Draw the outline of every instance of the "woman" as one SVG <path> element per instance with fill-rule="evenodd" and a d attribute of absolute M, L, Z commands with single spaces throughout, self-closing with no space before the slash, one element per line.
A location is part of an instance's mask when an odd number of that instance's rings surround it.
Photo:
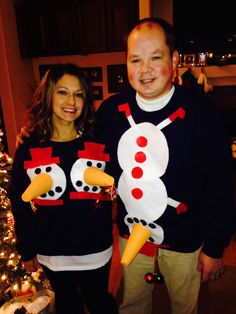
<path fill-rule="evenodd" d="M 91 314 L 118 313 L 113 297 L 108 292 L 108 282 L 112 251 L 112 218 L 111 203 L 101 188 L 102 184 L 92 185 L 84 179 L 84 174 L 89 167 L 104 170 L 109 158 L 104 145 L 96 142 L 91 134 L 94 121 L 94 113 L 90 88 L 80 69 L 75 64 L 56 64 L 51 67 L 43 78 L 33 97 L 32 102 L 26 113 L 25 126 L 30 133 L 29 137 L 24 139 L 24 143 L 17 148 L 13 163 L 10 199 L 11 199 L 17 238 L 17 248 L 26 270 L 30 272 L 35 271 L 41 263 L 55 292 L 56 314 L 73 314 L 84 313 L 84 303 Z M 31 182 L 35 182 L 44 173 L 43 183 L 36 185 L 46 190 L 35 194 L 32 199 L 25 197 L 27 189 Z M 48 188 L 45 177 L 50 179 Z"/>

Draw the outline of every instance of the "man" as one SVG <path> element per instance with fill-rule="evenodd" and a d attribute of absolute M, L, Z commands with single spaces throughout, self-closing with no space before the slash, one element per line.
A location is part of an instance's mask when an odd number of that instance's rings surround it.
<path fill-rule="evenodd" d="M 124 265 L 124 292 L 123 301 L 120 307 L 120 314 L 149 314 L 151 310 L 153 285 L 146 283 L 144 277 L 147 272 L 153 272 L 156 257 L 170 297 L 172 314 L 197 314 L 197 302 L 201 282 L 212 281 L 219 278 L 223 273 L 223 250 L 228 244 L 232 233 L 235 216 L 233 209 L 230 166 L 231 160 L 230 149 L 221 120 L 213 105 L 182 88 L 172 84 L 173 75 L 178 65 L 179 56 L 175 46 L 173 29 L 168 23 L 160 19 L 148 18 L 140 21 L 127 38 L 127 67 L 129 81 L 132 89 L 124 93 L 112 96 L 103 102 L 97 113 L 98 132 L 108 148 L 111 155 L 110 172 L 116 179 L 118 184 L 118 224 L 120 235 L 120 249 L 122 255 L 130 234 L 136 225 L 142 226 L 147 232 L 148 241 L 142 246 L 138 254 L 130 259 L 128 267 Z"/>

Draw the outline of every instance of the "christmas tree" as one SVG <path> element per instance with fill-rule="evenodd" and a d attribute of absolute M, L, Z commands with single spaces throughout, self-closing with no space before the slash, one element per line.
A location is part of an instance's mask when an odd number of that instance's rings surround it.
<path fill-rule="evenodd" d="M 0 307 L 6 302 L 15 297 L 31 294 L 46 288 L 50 288 L 49 282 L 41 269 L 34 273 L 29 273 L 25 270 L 23 268 L 20 256 L 17 252 L 15 247 L 16 241 L 14 230 L 14 220 L 11 209 L 11 204 L 8 195 L 11 177 L 10 172 L 11 172 L 12 160 L 7 153 L 4 153 L 4 146 L 1 140 L 1 133 L 0 136 Z"/>

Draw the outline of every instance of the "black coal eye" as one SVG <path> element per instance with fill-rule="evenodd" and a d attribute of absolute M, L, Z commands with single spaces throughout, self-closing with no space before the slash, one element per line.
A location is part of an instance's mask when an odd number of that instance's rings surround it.
<path fill-rule="evenodd" d="M 58 185 L 55 189 L 56 192 L 58 193 L 62 192 L 62 188 L 59 186 Z"/>
<path fill-rule="evenodd" d="M 133 219 L 130 217 L 126 220 L 131 224 L 133 223 Z"/>
<path fill-rule="evenodd" d="M 51 172 L 52 171 L 52 167 L 46 167 L 46 172 Z"/>
<path fill-rule="evenodd" d="M 140 221 L 144 227 L 145 226 L 147 225 L 147 222 L 142 219 Z"/>
<path fill-rule="evenodd" d="M 53 197 L 55 193 L 53 193 L 55 192 L 51 190 L 47 193 L 52 197 Z"/>
<path fill-rule="evenodd" d="M 97 163 L 97 168 L 102 168 L 102 163 L 98 162 L 100 163 Z"/>
<path fill-rule="evenodd" d="M 41 169 L 40 168 L 36 168 L 35 170 L 35 174 L 37 174 L 37 175 L 41 173 Z"/>
<path fill-rule="evenodd" d="M 156 225 L 152 223 L 149 223 L 148 225 L 151 229 L 155 229 L 156 227 Z"/>
<path fill-rule="evenodd" d="M 87 161 L 87 163 L 86 163 L 88 167 L 91 167 L 92 166 L 92 162 L 91 161 Z"/>

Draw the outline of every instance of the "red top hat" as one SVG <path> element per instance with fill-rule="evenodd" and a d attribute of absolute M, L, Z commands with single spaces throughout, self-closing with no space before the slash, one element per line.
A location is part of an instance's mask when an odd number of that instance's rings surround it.
<path fill-rule="evenodd" d="M 84 145 L 84 150 L 79 150 L 78 153 L 78 157 L 88 159 L 105 161 L 109 161 L 110 159 L 110 158 L 109 154 L 104 153 L 104 151 L 105 145 L 91 142 L 85 142 Z"/>
<path fill-rule="evenodd" d="M 44 148 L 32 148 L 31 147 L 30 152 L 32 159 L 33 160 L 25 161 L 24 164 L 24 169 L 33 168 L 39 166 L 53 164 L 59 164 L 60 162 L 60 158 L 58 157 L 52 157 L 52 147 L 48 147 Z"/>

